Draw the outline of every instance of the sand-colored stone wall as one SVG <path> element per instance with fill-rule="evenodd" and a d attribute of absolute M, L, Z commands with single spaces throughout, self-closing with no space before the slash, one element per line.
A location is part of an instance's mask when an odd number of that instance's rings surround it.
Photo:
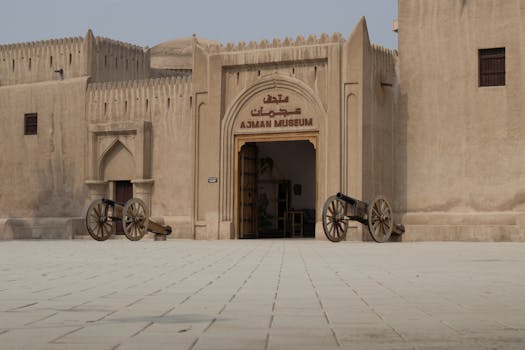
<path fill-rule="evenodd" d="M 2 124 L 0 131 L 0 174 L 0 217 L 11 221 L 4 224 L 14 238 L 62 237 L 73 234 L 71 220 L 81 215 L 86 194 L 84 185 L 85 147 L 87 125 L 85 117 L 85 92 L 87 84 L 87 77 L 62 81 L 0 87 L 0 113 Z M 38 135 L 24 135 L 24 113 L 38 113 Z"/>
<path fill-rule="evenodd" d="M 0 45 L 0 86 L 27 83 L 74 78 L 86 75 L 86 62 L 87 48 L 82 37 L 60 39 L 5 45 Z M 55 72 L 61 70 L 63 72 Z"/>
<path fill-rule="evenodd" d="M 172 77 L 121 82 L 101 83 L 90 84 L 87 93 L 87 114 L 90 125 L 94 128 L 109 130 L 104 136 L 95 141 L 102 144 L 100 149 L 105 150 L 104 142 L 111 146 L 116 139 L 130 150 L 132 163 L 142 162 L 143 166 L 131 171 L 132 175 L 122 174 L 128 180 L 152 181 L 151 191 L 149 201 L 152 216 L 174 227 L 174 237 L 193 238 L 192 218 L 193 208 L 194 133 L 194 124 L 191 116 L 192 102 L 190 78 L 176 78 Z M 143 124 L 150 125 L 151 132 L 144 133 L 152 139 L 148 140 L 133 126 Z M 111 174 L 112 178 L 105 178 L 95 172 L 90 179 L 108 181 L 116 180 L 120 174 Z M 95 170 L 104 165 L 96 154 L 93 159 Z"/>
<path fill-rule="evenodd" d="M 89 40 L 92 51 L 90 66 L 90 74 L 93 82 L 132 80 L 150 78 L 150 59 L 149 50 L 145 49 L 141 47 L 110 39 L 101 37 L 94 38 L 88 33 L 86 40 Z"/>
<path fill-rule="evenodd" d="M 524 238 L 525 230 L 517 224 L 525 211 L 525 66 L 522 61 L 525 50 L 525 35 L 521 29 L 525 20 L 525 4 L 519 0 L 458 1 L 453 0 L 399 0 L 400 113 L 396 128 L 396 209 L 406 212 L 405 221 L 411 227 L 405 239 L 504 240 Z M 478 48 L 506 48 L 506 86 L 478 87 Z"/>

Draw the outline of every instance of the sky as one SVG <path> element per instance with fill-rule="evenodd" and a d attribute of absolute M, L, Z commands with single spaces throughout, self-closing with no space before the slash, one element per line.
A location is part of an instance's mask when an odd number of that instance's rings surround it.
<path fill-rule="evenodd" d="M 397 35 L 391 31 L 391 21 L 397 17 L 397 0 L 197 0 L 0 0 L 0 44 L 43 40 L 85 35 L 88 29 L 92 29 L 95 35 L 131 43 L 136 45 L 152 47 L 162 42 L 195 34 L 225 44 L 229 42 L 271 40 L 275 38 L 283 39 L 288 36 L 294 38 L 299 35 L 306 37 L 311 34 L 319 35 L 324 32 L 329 34 L 340 32 L 347 39 L 360 18 L 365 15 L 372 42 L 391 48 L 397 48 Z"/>

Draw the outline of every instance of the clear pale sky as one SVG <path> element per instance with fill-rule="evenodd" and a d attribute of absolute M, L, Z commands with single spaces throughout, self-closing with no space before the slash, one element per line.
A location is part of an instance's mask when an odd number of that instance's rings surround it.
<path fill-rule="evenodd" d="M 397 0 L 265 0 L 259 1 L 245 0 L 55 0 L 0 0 L 0 44 L 41 40 L 75 36 L 83 36 L 90 27 L 96 36 L 103 36 L 143 46 L 152 46 L 171 39 L 189 36 L 194 32 L 198 36 L 218 41 L 222 43 L 244 41 L 290 37 L 294 38 L 298 35 L 303 35 L 340 32 L 347 38 L 362 15 L 366 17 L 372 42 L 391 48 L 397 48 L 397 35 L 391 31 L 391 23 L 397 16 Z"/>

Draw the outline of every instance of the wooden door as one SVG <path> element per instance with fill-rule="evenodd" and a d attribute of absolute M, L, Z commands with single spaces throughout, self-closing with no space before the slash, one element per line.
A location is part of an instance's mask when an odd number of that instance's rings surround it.
<path fill-rule="evenodd" d="M 239 234 L 239 238 L 253 238 L 258 237 L 257 222 L 257 216 L 258 212 L 257 203 L 257 149 L 255 143 L 246 143 L 241 149 L 239 153 Z"/>
<path fill-rule="evenodd" d="M 124 203 L 133 197 L 133 186 L 131 181 L 115 181 L 115 201 L 120 203 Z M 116 223 L 116 234 L 123 234 L 124 232 L 122 224 L 119 220 Z"/>

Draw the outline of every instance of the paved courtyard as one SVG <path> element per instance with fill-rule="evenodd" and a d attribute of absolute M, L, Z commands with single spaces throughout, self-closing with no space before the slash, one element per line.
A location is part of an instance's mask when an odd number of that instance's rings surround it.
<path fill-rule="evenodd" d="M 525 243 L 400 243 L 387 244 L 359 243 L 334 243 L 304 240 L 198 241 L 172 240 L 167 242 L 114 240 L 103 242 L 78 240 L 74 241 L 0 241 L 0 349 L 119 349 L 230 349 L 525 349 Z"/>

